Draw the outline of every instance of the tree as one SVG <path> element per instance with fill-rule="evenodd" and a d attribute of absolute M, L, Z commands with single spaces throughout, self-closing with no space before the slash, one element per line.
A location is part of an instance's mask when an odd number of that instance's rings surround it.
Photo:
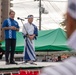
<path fill-rule="evenodd" d="M 64 19 L 60 24 L 60 25 L 66 32 L 66 25 L 67 13 L 63 15 Z"/>
<path fill-rule="evenodd" d="M 61 27 L 65 30 L 66 30 L 66 20 L 64 19 L 60 24 Z"/>

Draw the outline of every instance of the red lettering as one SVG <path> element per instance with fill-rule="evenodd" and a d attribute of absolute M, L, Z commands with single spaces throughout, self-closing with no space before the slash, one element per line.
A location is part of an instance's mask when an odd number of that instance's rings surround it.
<path fill-rule="evenodd" d="M 32 75 L 39 75 L 39 71 L 34 71 L 34 74 Z"/>
<path fill-rule="evenodd" d="M 26 71 L 20 70 L 20 75 L 26 75 Z"/>
<path fill-rule="evenodd" d="M 33 75 L 33 72 L 31 71 L 27 71 L 27 75 Z"/>
<path fill-rule="evenodd" d="M 24 70 L 20 70 L 20 75 L 39 75 L 39 71 L 32 71 L 28 70 L 30 71 Z"/>

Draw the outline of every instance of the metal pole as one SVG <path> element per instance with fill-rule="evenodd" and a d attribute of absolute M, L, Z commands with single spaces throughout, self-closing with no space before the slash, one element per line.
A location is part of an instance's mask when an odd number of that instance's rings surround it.
<path fill-rule="evenodd" d="M 41 0 L 39 0 L 39 30 L 41 30 Z"/>

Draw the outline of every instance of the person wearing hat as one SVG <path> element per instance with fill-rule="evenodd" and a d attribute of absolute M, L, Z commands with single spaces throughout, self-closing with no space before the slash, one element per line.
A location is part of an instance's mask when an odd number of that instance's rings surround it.
<path fill-rule="evenodd" d="M 68 8 L 66 16 L 67 16 L 66 19 L 66 23 L 67 37 L 68 39 L 67 43 L 70 48 L 72 48 L 72 50 L 76 52 L 76 0 L 68 0 Z M 49 66 L 50 67 L 43 68 L 40 74 L 41 75 L 76 75 L 76 57 L 71 57 L 65 60 L 60 64 L 53 67 Z"/>
<path fill-rule="evenodd" d="M 2 57 L 5 52 L 2 48 L 1 46 L 2 44 L 0 42 L 0 59 L 2 59 Z"/>
<path fill-rule="evenodd" d="M 24 60 L 25 62 L 29 62 L 31 64 L 35 64 L 32 62 L 36 60 L 35 48 L 34 45 L 34 41 L 37 37 L 38 35 L 38 31 L 37 26 L 32 23 L 33 21 L 33 15 L 28 15 L 27 20 L 28 18 L 28 22 L 23 25 L 22 33 L 23 35 L 25 44 L 24 45 Z"/>

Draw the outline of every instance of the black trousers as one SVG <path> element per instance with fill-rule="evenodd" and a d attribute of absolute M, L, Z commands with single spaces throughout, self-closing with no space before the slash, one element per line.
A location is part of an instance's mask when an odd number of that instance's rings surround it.
<path fill-rule="evenodd" d="M 9 62 L 9 61 L 12 62 L 14 58 L 15 47 L 16 47 L 16 39 L 7 39 L 5 40 L 5 48 L 7 49 L 5 50 L 5 60 L 6 60 L 6 62 Z M 10 58 L 9 58 L 9 54 L 10 54 Z M 9 59 L 10 59 L 10 60 Z"/>

